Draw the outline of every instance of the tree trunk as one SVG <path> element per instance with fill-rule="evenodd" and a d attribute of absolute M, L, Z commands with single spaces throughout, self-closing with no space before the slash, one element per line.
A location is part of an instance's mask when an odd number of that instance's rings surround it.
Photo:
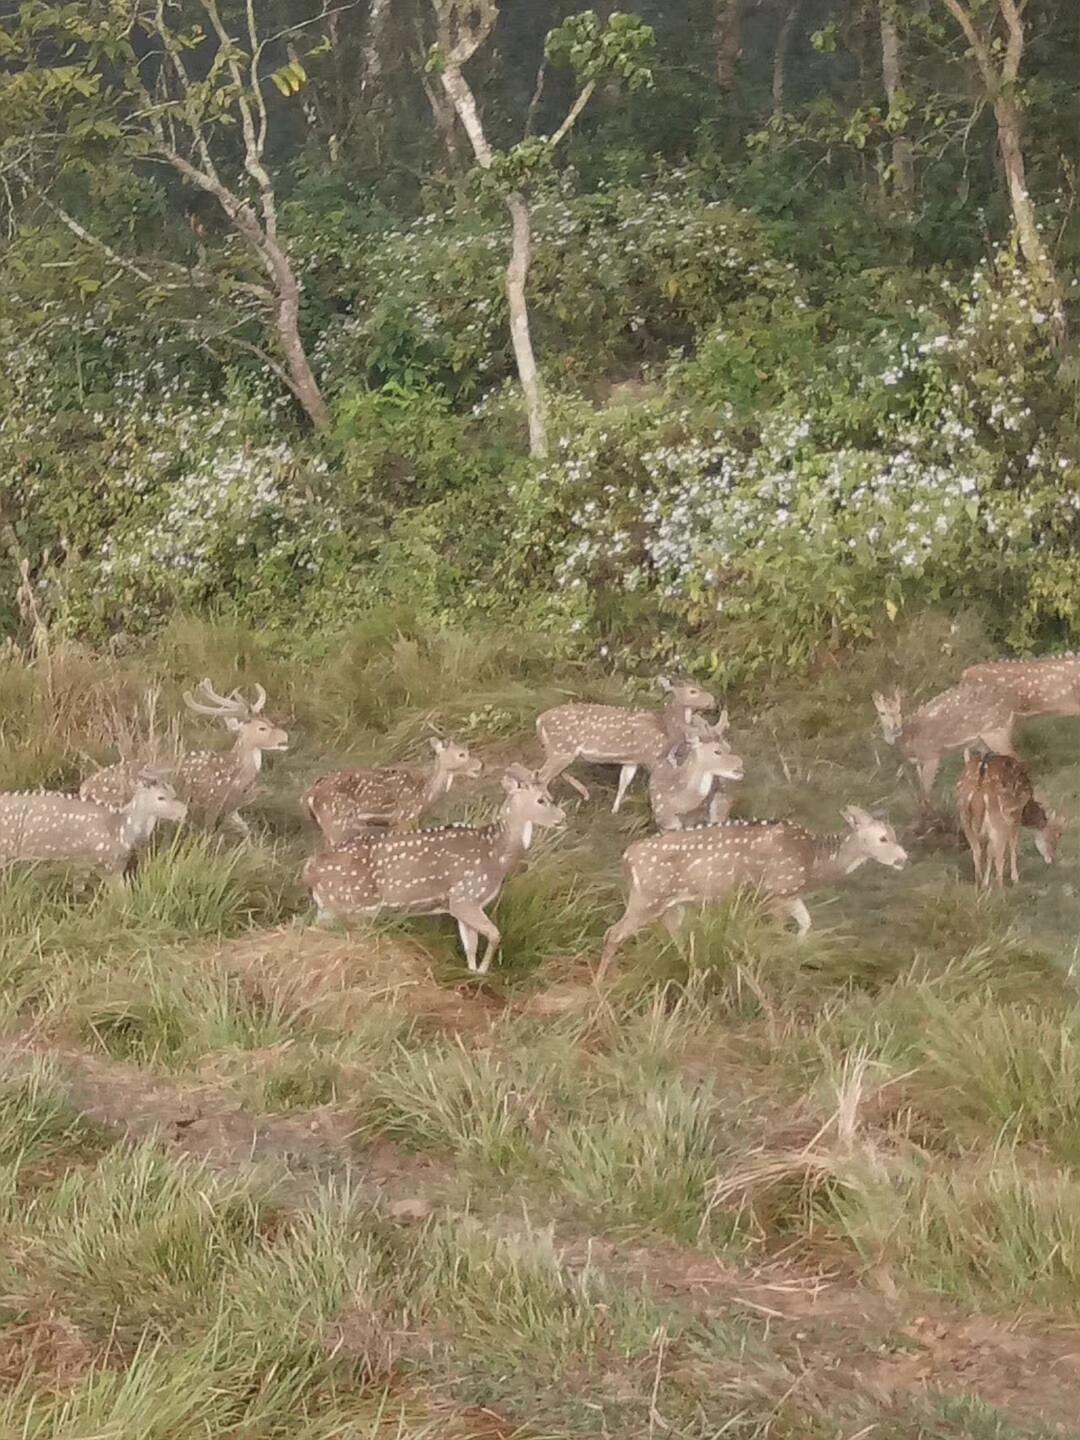
<path fill-rule="evenodd" d="M 330 423 L 330 414 L 307 357 L 299 330 L 301 287 L 289 256 L 259 220 L 251 206 L 220 181 L 217 175 L 204 172 L 166 144 L 159 144 L 158 150 L 179 173 L 216 200 L 235 228 L 258 256 L 271 282 L 271 287 L 264 298 L 273 302 L 277 333 L 282 347 L 292 392 L 316 430 L 327 429 Z"/>
<path fill-rule="evenodd" d="M 772 76 L 772 109 L 774 115 L 779 115 L 783 110 L 786 87 L 786 64 L 794 29 L 801 7 L 802 0 L 789 0 L 777 38 L 773 57 Z"/>
<path fill-rule="evenodd" d="M 1022 117 L 1015 93 L 1026 42 L 1023 20 L 1024 0 L 998 0 L 998 10 L 1005 24 L 1006 40 L 1004 46 L 990 34 L 980 34 L 973 15 L 963 0 L 942 0 L 966 37 L 993 107 L 998 133 L 998 142 L 1014 226 L 1025 263 L 1042 288 L 1049 309 L 1055 341 L 1062 346 L 1068 338 L 1064 306 L 1054 262 L 1039 233 L 1034 205 L 1027 187 L 1022 138 Z"/>
<path fill-rule="evenodd" d="M 1011 211 L 1021 252 L 1030 271 L 1052 294 L 1055 306 L 1054 323 L 1064 325 L 1064 318 L 1053 260 L 1039 232 L 1034 204 L 1028 191 L 1022 141 L 1022 124 L 1019 108 L 1011 91 L 1001 89 L 994 99 L 994 112 L 998 130 L 999 148 L 1009 196 Z"/>
<path fill-rule="evenodd" d="M 511 256 L 506 273 L 506 287 L 512 343 L 527 410 L 531 456 L 544 460 L 548 452 L 544 400 L 532 345 L 526 297 L 526 282 L 531 259 L 531 233 L 529 208 L 523 195 L 515 190 L 505 198 L 512 222 L 512 243 Z"/>
<path fill-rule="evenodd" d="M 737 62 L 740 51 L 741 0 L 717 0 L 718 8 L 716 35 L 716 70 L 718 82 L 722 90 L 733 91 L 736 82 Z"/>
<path fill-rule="evenodd" d="M 273 280 L 276 298 L 276 327 L 295 395 L 316 430 L 328 429 L 331 420 L 329 411 L 309 362 L 299 330 L 301 288 L 289 259 L 276 244 L 267 244 L 265 262 Z"/>
<path fill-rule="evenodd" d="M 531 457 L 545 459 L 548 449 L 542 389 L 532 344 L 526 294 L 526 284 L 531 258 L 531 232 L 529 208 L 525 196 L 515 190 L 506 196 L 506 204 L 511 217 L 512 231 L 511 253 L 505 274 L 505 286 L 510 318 L 511 341 L 527 411 Z M 487 170 L 491 167 L 494 157 L 483 128 L 472 91 L 459 67 L 447 64 L 441 74 L 442 84 L 469 139 L 478 163 Z"/>
<path fill-rule="evenodd" d="M 902 68 L 900 36 L 889 10 L 889 0 L 879 0 L 883 79 L 890 120 L 894 117 L 898 109 L 898 98 L 902 88 Z M 897 132 L 892 141 L 892 180 L 894 192 L 906 217 L 912 217 L 915 206 L 915 180 L 913 147 L 909 138 Z"/>

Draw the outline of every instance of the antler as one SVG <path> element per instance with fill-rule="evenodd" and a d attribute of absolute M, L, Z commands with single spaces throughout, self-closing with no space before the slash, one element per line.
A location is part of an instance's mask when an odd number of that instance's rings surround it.
<path fill-rule="evenodd" d="M 183 699 L 188 708 L 198 714 L 219 717 L 247 718 L 253 711 L 237 690 L 229 697 L 224 697 L 216 693 L 208 679 L 204 679 L 197 685 L 194 696 L 188 691 L 183 692 Z M 265 703 L 265 692 L 261 692 L 261 702 Z"/>

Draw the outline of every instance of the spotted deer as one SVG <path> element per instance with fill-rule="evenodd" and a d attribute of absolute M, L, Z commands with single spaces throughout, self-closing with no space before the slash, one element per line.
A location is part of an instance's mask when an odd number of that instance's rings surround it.
<path fill-rule="evenodd" d="M 659 921 L 674 936 L 688 906 L 719 903 L 738 889 L 755 888 L 768 900 L 771 911 L 796 921 L 800 938 L 811 928 L 811 917 L 801 897 L 812 889 L 833 884 L 871 860 L 890 868 L 901 869 L 908 859 L 890 824 L 853 805 L 843 811 L 849 829 L 837 834 L 817 834 L 789 821 L 738 821 L 657 835 L 630 845 L 624 853 L 624 867 L 630 885 L 624 916 L 607 931 L 595 980 L 599 984 L 622 944 L 645 927 Z"/>
<path fill-rule="evenodd" d="M 976 885 L 983 889 L 989 887 L 992 867 L 999 888 L 1003 887 L 1005 867 L 1008 859 L 1012 884 L 1018 883 L 1018 853 L 1019 833 L 1023 826 L 1034 830 L 1036 847 L 1048 865 L 1056 860 L 1058 843 L 1065 827 L 1064 819 L 1035 799 L 1030 771 L 1013 757 L 988 753 L 972 755 L 966 760 L 956 786 L 957 807 L 962 827 L 973 857 Z"/>
<path fill-rule="evenodd" d="M 681 745 L 675 747 L 651 769 L 649 780 L 649 797 L 655 824 L 662 830 L 679 830 L 706 821 L 714 823 L 727 818 L 731 802 L 722 781 L 740 781 L 744 775 L 743 761 L 721 741 L 704 739 L 692 733 Z"/>
<path fill-rule="evenodd" d="M 1047 716 L 1080 716 L 1080 655 L 1066 654 L 1060 656 L 1035 659 L 1012 659 L 984 662 L 967 667 L 963 673 L 961 683 L 965 685 L 983 684 L 1011 702 L 1016 716 L 1023 719 Z"/>
<path fill-rule="evenodd" d="M 902 754 L 915 764 L 922 796 L 928 800 L 943 757 L 948 753 L 972 747 L 980 742 L 995 752 L 1014 756 L 1013 737 L 1015 710 L 1010 699 L 999 695 L 989 683 L 982 681 L 954 687 L 930 699 L 905 721 L 903 717 L 901 692 L 897 690 L 891 698 L 874 691 L 873 700 L 887 744 L 899 746 Z"/>
<path fill-rule="evenodd" d="M 168 771 L 169 779 L 188 807 L 188 818 L 209 828 L 223 821 L 247 837 L 251 831 L 238 811 L 254 797 L 264 753 L 287 750 L 288 732 L 273 725 L 261 713 L 267 697 L 264 688 L 256 684 L 254 701 L 248 702 L 236 691 L 226 698 L 215 693 L 209 680 L 201 680 L 194 693 L 184 692 L 184 703 L 193 713 L 218 719 L 237 737 L 230 751 L 193 751 L 185 753 Z M 120 803 L 131 791 L 136 767 L 127 761 L 90 775 L 80 788 L 81 797 L 103 803 Z"/>
<path fill-rule="evenodd" d="M 53 792 L 11 792 L 0 794 L 0 866 L 29 861 L 65 863 L 93 870 L 115 884 L 122 885 L 132 855 L 148 842 L 159 820 L 182 821 L 186 808 L 171 786 L 154 772 L 138 772 L 129 800 L 121 807 L 110 808 L 71 795 Z"/>
<path fill-rule="evenodd" d="M 519 767 L 511 767 L 502 775 L 505 797 L 496 822 L 483 827 L 449 826 L 383 836 L 368 834 L 351 839 L 340 849 L 321 852 L 308 859 L 302 877 L 317 907 L 319 922 L 336 917 L 375 916 L 388 910 L 406 914 L 450 914 L 456 920 L 469 970 L 485 974 L 502 940 L 500 932 L 484 911 L 497 899 L 506 878 L 519 864 L 532 843 L 535 827 L 556 827 L 565 822 L 565 812 L 555 804 L 535 775 Z M 480 935 L 487 941 L 482 960 L 476 961 Z"/>
<path fill-rule="evenodd" d="M 637 710 L 615 705 L 575 702 L 544 711 L 536 721 L 537 734 L 546 757 L 539 773 L 540 783 L 548 785 L 578 759 L 601 764 L 616 764 L 621 766 L 617 793 L 611 810 L 617 813 L 639 767 L 650 769 L 695 727 L 695 712 L 713 710 L 717 702 L 712 694 L 690 681 L 672 684 L 661 677 L 658 683 L 670 696 L 662 710 Z M 588 789 L 568 773 L 563 778 L 587 800 Z M 727 731 L 726 710 L 717 723 L 717 731 Z"/>
<path fill-rule="evenodd" d="M 406 828 L 414 825 L 450 790 L 456 777 L 478 778 L 483 765 L 463 745 L 433 736 L 429 742 L 434 753 L 431 762 L 423 768 L 379 767 L 332 772 L 319 780 L 301 798 L 301 808 L 315 823 L 332 849 L 368 827 Z"/>

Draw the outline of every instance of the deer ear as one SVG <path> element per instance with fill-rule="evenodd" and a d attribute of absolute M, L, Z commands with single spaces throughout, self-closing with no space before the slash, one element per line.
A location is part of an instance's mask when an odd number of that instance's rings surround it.
<path fill-rule="evenodd" d="M 872 823 L 873 819 L 870 813 L 860 807 L 852 805 L 845 807 L 842 813 L 849 826 L 854 830 L 862 825 Z"/>
<path fill-rule="evenodd" d="M 446 747 L 446 742 L 437 736 L 432 736 L 429 739 L 430 748 L 436 753 L 441 753 Z"/>
<path fill-rule="evenodd" d="M 730 728 L 730 721 L 726 705 L 720 712 L 718 717 L 713 726 L 714 733 L 719 736 L 724 734 Z"/>
<path fill-rule="evenodd" d="M 223 717 L 226 728 L 232 732 L 238 732 L 242 723 L 238 716 L 231 715 Z"/>
<path fill-rule="evenodd" d="M 657 677 L 656 682 L 661 691 L 665 693 L 671 692 L 673 688 L 672 682 L 665 676 L 661 675 Z"/>
<path fill-rule="evenodd" d="M 880 708 L 884 707 L 887 703 L 885 697 L 882 692 L 876 690 L 872 692 L 872 699 L 875 707 Z"/>
<path fill-rule="evenodd" d="M 520 788 L 520 782 L 516 775 L 509 771 L 505 771 L 501 778 L 501 783 L 504 790 L 510 795 Z"/>

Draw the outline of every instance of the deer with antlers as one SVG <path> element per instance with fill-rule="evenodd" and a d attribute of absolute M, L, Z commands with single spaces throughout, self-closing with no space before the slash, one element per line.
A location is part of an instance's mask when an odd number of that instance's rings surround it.
<path fill-rule="evenodd" d="M 75 796 L 53 792 L 12 792 L 0 794 L 0 865 L 7 866 L 22 861 L 66 863 L 95 871 L 114 884 L 122 885 L 132 856 L 147 844 L 159 820 L 182 821 L 187 809 L 170 785 L 155 771 L 137 771 L 129 800 L 120 808 L 109 808 Z"/>
<path fill-rule="evenodd" d="M 229 697 L 219 695 L 207 679 L 200 682 L 193 693 L 183 692 L 184 703 L 193 713 L 218 719 L 237 737 L 230 751 L 192 751 L 184 754 L 168 774 L 178 794 L 186 803 L 188 818 L 209 828 L 223 821 L 247 837 L 251 831 L 238 810 L 254 797 L 264 753 L 286 751 L 289 739 L 287 731 L 273 725 L 262 714 L 267 694 L 261 685 L 255 685 L 255 699 L 248 703 L 236 690 Z M 131 793 L 135 769 L 129 762 L 108 767 L 89 777 L 80 788 L 80 797 L 113 805 Z"/>
<path fill-rule="evenodd" d="M 518 867 L 538 828 L 563 825 L 566 816 L 533 773 L 515 765 L 503 774 L 504 800 L 495 823 L 481 827 L 455 826 L 424 829 L 401 835 L 364 835 L 348 841 L 342 848 L 313 855 L 306 864 L 302 877 L 317 907 L 319 920 L 356 916 L 374 917 L 388 910 L 410 915 L 450 914 L 456 920 L 469 970 L 485 974 L 500 944 L 501 933 L 484 911 L 496 900 L 507 877 Z M 487 941 L 482 959 L 476 960 L 480 935 Z"/>
<path fill-rule="evenodd" d="M 618 813 L 625 795 L 639 768 L 651 769 L 691 732 L 721 741 L 727 730 L 727 715 L 725 710 L 714 727 L 710 727 L 695 713 L 715 709 L 716 697 L 691 681 L 671 683 L 662 677 L 657 681 L 669 698 L 662 710 L 637 710 L 615 705 L 577 702 L 555 707 L 540 714 L 535 728 L 546 757 L 538 777 L 545 786 L 564 773 L 575 760 L 620 766 L 618 789 L 611 811 Z M 588 789 L 568 773 L 563 778 L 587 800 Z"/>
<path fill-rule="evenodd" d="M 600 982 L 622 944 L 645 927 L 658 921 L 674 936 L 688 906 L 718 903 L 738 889 L 752 888 L 765 895 L 773 912 L 796 920 L 800 938 L 811 929 L 811 918 L 802 898 L 809 890 L 836 882 L 871 860 L 890 868 L 901 869 L 908 859 L 890 824 L 853 805 L 844 810 L 849 829 L 837 834 L 817 834 L 789 821 L 737 821 L 666 833 L 634 843 L 624 852 L 624 865 L 629 882 L 629 896 L 623 917 L 607 931 L 595 982 Z"/>
<path fill-rule="evenodd" d="M 1033 829 L 1036 847 L 1048 865 L 1056 860 L 1058 844 L 1065 827 L 1064 819 L 1035 798 L 1030 771 L 1014 757 L 985 753 L 968 757 L 956 785 L 957 806 L 962 827 L 973 857 L 976 884 L 981 889 L 989 888 L 992 868 L 999 888 L 1003 887 L 1006 862 L 1009 866 L 1012 883 L 1018 883 L 1018 847 L 1020 829 L 1025 827 Z"/>
<path fill-rule="evenodd" d="M 394 829 L 412 828 L 449 791 L 458 776 L 475 780 L 482 772 L 482 764 L 465 746 L 433 735 L 429 742 L 434 756 L 425 768 L 394 766 L 338 771 L 324 776 L 301 797 L 301 808 L 319 828 L 331 849 L 367 829 L 388 827 Z"/>

